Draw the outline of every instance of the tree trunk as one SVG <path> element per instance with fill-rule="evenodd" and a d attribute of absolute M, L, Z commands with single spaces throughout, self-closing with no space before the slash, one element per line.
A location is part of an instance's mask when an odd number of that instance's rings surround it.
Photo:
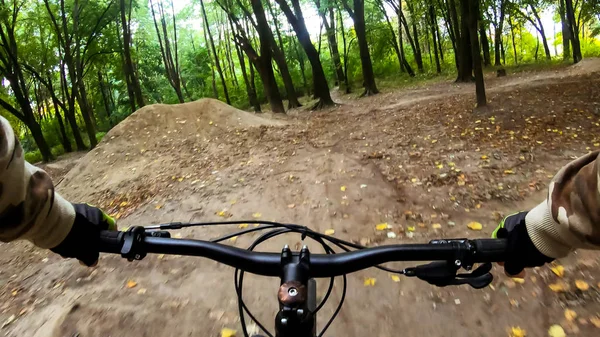
<path fill-rule="evenodd" d="M 441 36 L 438 22 L 436 17 L 436 19 L 434 20 L 436 24 L 435 25 L 436 38 L 438 46 L 438 50 L 441 62 L 443 63 L 444 61 L 444 55 L 442 45 L 443 39 Z"/>
<path fill-rule="evenodd" d="M 460 39 L 460 43 L 459 66 L 457 82 L 473 82 L 473 68 L 474 64 L 472 56 L 472 43 L 470 38 L 469 17 L 469 0 L 459 0 L 461 14 L 460 23 L 461 30 Z"/>
<path fill-rule="evenodd" d="M 438 48 L 436 40 L 436 31 L 435 27 L 437 24 L 436 20 L 435 11 L 433 5 L 430 5 L 429 8 L 430 26 L 431 28 L 432 42 L 434 49 L 436 68 L 437 74 L 441 73 L 441 69 L 440 60 L 438 54 Z M 429 49 L 431 49 L 431 46 L 429 46 Z"/>
<path fill-rule="evenodd" d="M 208 22 L 207 15 L 205 10 L 204 1 L 200 0 L 201 7 L 202 13 L 204 19 L 205 27 L 209 40 L 210 46 L 212 51 L 215 64 L 218 73 L 221 81 L 222 87 L 223 85 L 224 94 L 227 104 L 231 105 L 231 100 L 230 100 L 228 91 L 224 76 L 223 75 L 223 71 L 221 67 L 218 55 L 215 47 L 213 38 L 210 30 L 210 26 Z"/>
<path fill-rule="evenodd" d="M 129 1 L 129 15 L 126 17 L 126 11 L 125 0 L 120 0 L 120 12 L 123 40 L 123 52 L 125 76 L 126 76 L 128 89 L 128 93 L 133 96 L 130 100 L 137 102 L 138 108 L 145 106 L 145 102 L 141 92 L 141 88 L 138 77 L 135 73 L 130 50 L 131 42 L 130 22 L 131 18 L 132 0 Z M 136 110 L 134 104 L 132 112 Z"/>
<path fill-rule="evenodd" d="M 274 0 L 277 2 L 295 31 L 298 39 L 304 50 L 311 65 L 312 71 L 315 94 L 320 100 L 313 108 L 319 108 L 327 106 L 334 105 L 334 103 L 330 95 L 329 87 L 325 75 L 319 56 L 319 54 L 312 43 L 306 26 L 300 6 L 299 0 L 291 0 L 295 11 L 293 13 L 286 0 Z"/>
<path fill-rule="evenodd" d="M 489 42 L 484 22 L 483 17 L 481 17 L 479 23 L 479 34 L 481 42 L 481 47 L 483 51 L 483 62 L 485 66 L 489 66 L 491 65 L 491 61 L 490 50 Z"/>
<path fill-rule="evenodd" d="M 571 58 L 570 43 L 571 38 L 570 31 L 566 16 L 565 0 L 560 0 L 559 7 L 559 12 L 561 20 L 561 25 L 563 44 L 563 60 L 567 60 L 567 59 Z"/>
<path fill-rule="evenodd" d="M 63 101 L 67 100 L 68 108 L 64 110 L 65 117 L 69 123 L 73 135 L 75 140 L 76 146 L 78 151 L 83 151 L 87 149 L 84 143 L 80 132 L 77 123 L 75 115 L 75 98 L 73 95 L 73 90 L 70 95 L 67 90 L 67 81 L 64 64 L 60 64 L 61 82 L 61 86 L 64 98 Z"/>
<path fill-rule="evenodd" d="M 543 25 L 540 17 L 535 7 L 536 6 L 534 6 L 530 4 L 530 7 L 535 18 L 537 22 L 537 27 L 536 27 L 542 38 L 542 42 L 543 44 L 546 57 L 547 60 L 551 60 L 551 55 L 548 43 Z"/>
<path fill-rule="evenodd" d="M 259 74 L 263 83 L 265 93 L 270 104 L 271 108 L 274 113 L 285 113 L 285 111 L 278 87 L 274 75 L 272 64 L 272 48 L 271 44 L 272 36 L 265 14 L 263 6 L 260 0 L 251 0 L 252 6 L 257 23 L 257 30 L 259 35 L 260 45 L 260 57 L 255 57 L 254 60 L 256 63 Z M 248 56 L 251 60 L 254 58 Z"/>
<path fill-rule="evenodd" d="M 487 104 L 481 58 L 478 34 L 478 26 L 477 22 L 479 17 L 479 7 L 478 0 L 459 0 L 462 2 L 466 2 L 467 13 L 463 12 L 465 19 L 468 20 L 469 32 L 471 48 L 475 78 L 476 89 L 477 107 L 482 107 Z"/>
<path fill-rule="evenodd" d="M 407 71 L 412 78 L 416 75 L 410 66 L 405 60 L 403 50 L 401 50 L 401 47 L 398 42 L 402 43 L 402 41 L 396 37 L 395 31 L 391 23 L 391 21 L 381 0 L 378 0 L 377 2 L 386 20 L 386 23 L 389 29 L 392 36 L 391 41 L 392 46 L 396 54 L 399 64 L 400 73 L 401 72 Z M 399 20 L 399 34 L 401 34 L 401 25 Z M 400 14 L 398 14 L 398 18 L 400 21 Z"/>
<path fill-rule="evenodd" d="M 113 125 L 111 117 L 111 109 L 108 97 L 107 98 L 106 88 L 104 84 L 103 76 L 101 71 L 99 70 L 98 69 L 97 76 L 98 74 L 98 79 L 99 87 L 101 94 L 105 110 L 109 124 L 112 128 Z"/>
<path fill-rule="evenodd" d="M 96 133 L 96 127 L 91 115 L 91 107 L 90 107 L 83 79 L 81 79 L 80 86 L 78 93 L 78 101 L 82 116 L 84 120 L 87 134 L 89 139 L 90 144 L 90 148 L 94 148 L 97 144 Z"/>
<path fill-rule="evenodd" d="M 54 96 L 52 98 L 54 110 L 55 110 L 55 115 L 57 119 L 59 124 L 59 128 L 61 136 L 61 142 L 63 146 L 64 152 L 68 153 L 73 151 L 72 146 L 69 139 L 68 138 L 64 124 L 63 120 L 60 114 L 58 102 Z"/>
<path fill-rule="evenodd" d="M 338 5 L 338 11 L 339 25 L 341 33 L 343 50 L 343 64 L 344 80 L 346 87 L 345 93 L 347 94 L 351 92 L 351 89 L 348 76 L 347 69 L 348 60 L 347 55 L 347 51 L 348 47 L 346 41 L 346 34 L 343 22 L 343 19 L 341 10 Z"/>
<path fill-rule="evenodd" d="M 344 74 L 341 62 L 337 41 L 336 37 L 335 22 L 333 7 L 330 6 L 327 10 L 329 12 L 330 18 L 329 22 L 328 22 L 325 11 L 320 11 L 320 14 L 325 27 L 329 45 L 330 49 L 331 56 L 334 66 L 335 72 L 334 72 L 337 84 L 342 90 L 343 86 L 342 84 L 344 81 Z M 320 5 L 318 0 L 317 3 L 317 8 L 320 10 Z"/>
<path fill-rule="evenodd" d="M 419 41 L 419 37 L 418 33 L 416 16 L 413 5 L 410 1 L 406 1 L 411 18 L 411 22 L 413 33 L 412 37 L 414 44 L 414 54 L 417 65 L 419 72 L 424 72 L 424 68 L 423 64 L 421 48 Z"/>
<path fill-rule="evenodd" d="M 516 44 L 515 39 L 514 28 L 512 18 L 512 16 L 509 16 L 509 23 L 512 41 L 512 43 L 514 55 L 515 64 L 518 65 L 518 58 Z"/>
<path fill-rule="evenodd" d="M 575 17 L 574 9 L 572 0 L 565 0 L 565 9 L 567 21 L 568 28 L 570 33 L 572 50 L 573 54 L 573 60 L 575 64 L 582 60 L 582 56 L 579 37 L 579 32 Z"/>
<path fill-rule="evenodd" d="M 494 37 L 494 47 L 495 57 L 494 66 L 502 66 L 501 57 L 501 52 L 503 47 L 502 44 L 502 39 L 503 25 L 505 16 L 506 2 L 507 0 L 501 0 L 500 6 L 500 10 L 498 22 L 495 28 Z"/>
<path fill-rule="evenodd" d="M 298 97 L 289 69 L 283 47 L 283 42 L 279 28 L 279 23 L 271 5 L 270 1 L 266 1 L 268 10 L 270 11 L 270 15 L 273 17 L 279 42 L 282 47 L 279 47 L 270 28 L 268 32 L 273 54 L 272 55 L 280 71 L 282 80 L 285 88 L 288 100 L 288 109 L 302 106 L 299 101 Z"/>
<path fill-rule="evenodd" d="M 353 0 L 354 9 L 351 9 L 347 3 L 348 0 L 343 0 L 344 5 L 354 22 L 355 30 L 359 48 L 363 78 L 364 93 L 360 96 L 370 96 L 379 93 L 379 91 L 376 86 L 368 44 L 366 33 L 364 5 L 364 0 Z"/>

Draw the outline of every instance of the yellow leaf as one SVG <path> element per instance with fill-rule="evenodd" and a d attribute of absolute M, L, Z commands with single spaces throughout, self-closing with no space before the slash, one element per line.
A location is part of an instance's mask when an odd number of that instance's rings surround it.
<path fill-rule="evenodd" d="M 542 144 L 544 143 L 541 141 L 536 141 L 536 143 L 541 145 Z"/>
<path fill-rule="evenodd" d="M 482 230 L 482 224 L 477 222 L 471 222 L 466 226 L 470 229 L 476 231 Z"/>
<path fill-rule="evenodd" d="M 156 210 L 161 209 L 163 205 L 159 204 L 155 206 L 155 208 Z"/>
<path fill-rule="evenodd" d="M 177 179 L 179 181 L 177 182 L 182 182 L 184 179 L 184 177 L 181 177 Z"/>
<path fill-rule="evenodd" d="M 437 223 L 433 224 L 432 223 L 432 228 L 435 229 L 440 229 L 442 228 L 441 224 Z"/>
<path fill-rule="evenodd" d="M 437 143 L 437 140 L 432 140 L 431 143 L 433 144 Z"/>
<path fill-rule="evenodd" d="M 324 234 L 327 235 L 332 235 L 336 232 L 335 231 L 334 229 L 329 229 L 325 230 Z"/>
<path fill-rule="evenodd" d="M 445 166 L 443 164 L 439 164 L 435 166 L 439 169 L 441 169 Z"/>
<path fill-rule="evenodd" d="M 128 202 L 124 201 L 122 202 L 121 202 L 119 206 L 122 207 L 124 207 L 128 205 Z"/>
<path fill-rule="evenodd" d="M 344 192 L 345 190 L 346 192 L 346 186 L 342 186 L 341 185 L 340 190 Z"/>
<path fill-rule="evenodd" d="M 257 212 L 258 213 L 254 213 L 253 212 L 252 217 L 258 219 L 256 218 L 261 218 L 262 216 L 262 214 Z"/>
<path fill-rule="evenodd" d="M 400 277 L 397 275 L 391 274 L 390 276 L 393 281 L 396 282 L 400 282 Z"/>
<path fill-rule="evenodd" d="M 213 125 L 213 121 L 209 121 L 209 125 Z"/>
<path fill-rule="evenodd" d="M 556 324 L 550 327 L 548 331 L 548 336 L 551 337 L 566 337 L 566 334 L 564 330 L 560 325 Z"/>
<path fill-rule="evenodd" d="M 516 173 L 512 170 L 505 170 L 504 173 L 507 174 L 513 174 Z"/>
<path fill-rule="evenodd" d="M 488 156 L 487 155 L 483 155 L 482 154 L 481 159 L 484 160 L 488 159 Z"/>
<path fill-rule="evenodd" d="M 453 162 L 448 162 L 448 166 L 453 167 L 455 166 L 455 163 Z"/>
<path fill-rule="evenodd" d="M 126 284 L 126 287 L 129 288 L 133 288 L 137 286 L 137 282 L 136 282 L 132 280 L 128 280 Z"/>
<path fill-rule="evenodd" d="M 551 271 L 556 275 L 562 278 L 564 275 L 564 267 L 561 265 L 557 265 L 553 267 L 551 267 Z"/>
<path fill-rule="evenodd" d="M 413 183 L 415 183 L 419 180 L 416 178 L 412 178 L 411 181 Z"/>
<path fill-rule="evenodd" d="M 166 254 L 160 254 L 156 257 L 160 260 L 164 259 L 165 255 Z"/>
<path fill-rule="evenodd" d="M 514 277 L 511 279 L 516 283 L 520 284 L 524 284 L 525 282 L 526 281 L 522 278 Z"/>
<path fill-rule="evenodd" d="M 364 286 L 374 286 L 376 282 L 376 279 L 374 278 L 366 278 L 364 281 Z"/>
<path fill-rule="evenodd" d="M 415 227 L 413 226 L 408 226 L 407 229 L 409 232 L 413 232 L 415 231 Z"/>
<path fill-rule="evenodd" d="M 597 317 L 592 317 L 591 316 L 590 321 L 596 328 L 600 328 L 600 317 L 596 316 Z"/>
<path fill-rule="evenodd" d="M 564 314 L 565 319 L 569 322 L 573 322 L 577 317 L 577 313 L 573 310 L 569 309 L 565 309 Z"/>
<path fill-rule="evenodd" d="M 577 288 L 578 289 L 582 291 L 587 291 L 589 288 L 589 284 L 585 281 L 581 280 L 577 280 L 576 279 L 575 284 Z"/>
<path fill-rule="evenodd" d="M 237 332 L 236 330 L 231 329 L 227 328 L 223 328 L 221 331 L 221 337 L 235 337 Z"/>
<path fill-rule="evenodd" d="M 238 228 L 243 229 L 247 228 L 249 225 L 246 223 L 238 225 Z"/>
<path fill-rule="evenodd" d="M 391 226 L 387 223 L 381 223 L 377 225 L 376 224 L 375 229 L 379 231 L 383 231 L 389 228 L 391 228 Z"/>
<path fill-rule="evenodd" d="M 511 329 L 509 335 L 511 337 L 526 337 L 527 334 L 526 331 L 517 326 L 518 327 L 511 327 Z"/>
<path fill-rule="evenodd" d="M 233 236 L 235 237 L 231 237 L 229 240 L 230 242 L 235 243 L 237 239 L 237 236 Z"/>
<path fill-rule="evenodd" d="M 593 143 L 594 147 L 600 147 L 600 143 L 594 143 L 594 145 Z"/>
<path fill-rule="evenodd" d="M 564 282 L 560 281 L 559 282 L 551 284 L 548 285 L 550 289 L 554 292 L 563 292 L 567 290 L 567 286 Z"/>

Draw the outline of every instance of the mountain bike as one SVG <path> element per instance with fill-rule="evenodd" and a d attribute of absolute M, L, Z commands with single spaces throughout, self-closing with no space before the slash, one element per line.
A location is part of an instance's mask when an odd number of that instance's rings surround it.
<path fill-rule="evenodd" d="M 132 227 L 125 231 L 102 231 L 98 245 L 101 252 L 119 254 L 130 261 L 143 259 L 148 253 L 181 255 L 204 257 L 235 268 L 234 286 L 237 294 L 241 325 L 244 336 L 249 337 L 245 322 L 246 313 L 268 337 L 274 337 L 251 313 L 243 300 L 242 286 L 245 273 L 280 278 L 281 282 L 277 294 L 279 309 L 275 318 L 275 337 L 322 337 L 343 306 L 347 285 L 346 274 L 373 267 L 392 273 L 418 278 L 440 287 L 467 284 L 477 289 L 488 286 L 493 278 L 490 272 L 492 267 L 491 262 L 502 262 L 506 254 L 506 241 L 502 239 L 445 239 L 433 240 L 426 244 L 401 244 L 366 247 L 331 236 L 319 233 L 304 226 L 265 221 L 229 221 L 222 222 L 183 223 L 177 222 L 143 227 L 139 226 Z M 286 244 L 279 253 L 254 252 L 255 247 L 267 240 L 286 233 L 299 233 L 303 241 L 307 238 L 314 240 L 322 246 L 326 254 L 311 254 L 306 244 L 296 253 Z M 200 226 L 220 226 L 225 225 L 241 225 L 247 229 L 208 241 L 170 238 L 169 230 Z M 343 286 L 341 300 L 331 317 L 318 334 L 316 316 L 330 296 L 336 276 L 342 276 Z M 233 237 L 266 230 L 247 249 L 243 249 L 219 243 Z M 328 290 L 322 300 L 317 304 L 315 278 L 330 278 Z M 434 261 L 429 263 L 399 270 L 380 265 L 398 261 Z M 244 224 L 255 224 L 252 228 Z M 461 268 L 468 272 L 459 273 Z"/>

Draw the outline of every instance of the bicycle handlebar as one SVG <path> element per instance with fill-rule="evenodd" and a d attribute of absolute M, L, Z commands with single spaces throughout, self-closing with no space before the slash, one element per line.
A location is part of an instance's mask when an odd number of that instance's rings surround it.
<path fill-rule="evenodd" d="M 461 239 L 457 240 L 435 240 L 427 244 L 409 244 L 389 245 L 362 249 L 354 251 L 335 254 L 310 254 L 310 276 L 316 278 L 326 278 L 348 274 L 354 272 L 388 262 L 407 261 L 451 261 L 458 260 L 464 264 L 504 261 L 506 254 L 506 240 L 500 239 L 476 239 L 472 240 Z M 266 276 L 279 276 L 281 272 L 281 253 L 274 253 L 256 252 L 216 243 L 199 240 L 166 238 L 162 237 L 142 236 L 137 237 L 136 242 L 125 242 L 125 232 L 107 231 L 101 231 L 99 248 L 101 252 L 121 254 L 125 258 L 124 249 L 131 251 L 131 244 L 141 251 L 135 254 L 155 253 L 204 257 L 251 273 Z M 136 255 L 136 259 L 142 258 Z"/>

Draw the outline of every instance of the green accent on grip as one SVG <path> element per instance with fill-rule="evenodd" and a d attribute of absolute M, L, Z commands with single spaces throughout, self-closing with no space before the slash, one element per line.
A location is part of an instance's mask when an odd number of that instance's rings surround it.
<path fill-rule="evenodd" d="M 517 213 L 513 213 L 503 218 L 499 224 L 496 228 L 492 233 L 491 237 L 495 239 L 499 238 L 497 236 L 498 231 L 502 228 L 504 228 L 505 220 L 509 217 L 519 213 L 520 212 L 515 212 Z"/>
<path fill-rule="evenodd" d="M 109 226 L 108 225 L 108 230 L 117 230 L 117 227 L 115 219 L 111 217 L 102 211 L 103 221 L 105 221 Z"/>

